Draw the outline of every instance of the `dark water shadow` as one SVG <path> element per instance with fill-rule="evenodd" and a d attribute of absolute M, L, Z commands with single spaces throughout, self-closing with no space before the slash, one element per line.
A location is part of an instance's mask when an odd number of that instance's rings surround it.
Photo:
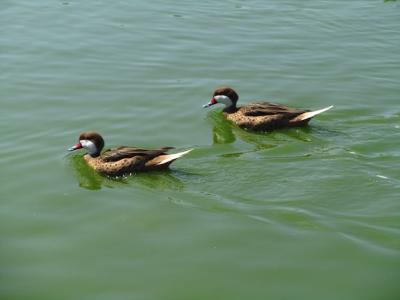
<path fill-rule="evenodd" d="M 173 175 L 191 176 L 192 174 L 181 171 L 178 172 L 170 170 L 147 172 L 132 174 L 126 176 L 116 177 L 110 177 L 101 175 L 87 165 L 82 156 L 77 155 L 69 157 L 71 165 L 75 172 L 78 183 L 80 187 L 90 190 L 99 190 L 103 187 L 111 188 L 115 188 L 123 186 L 133 185 L 137 184 L 151 189 L 159 189 L 163 190 L 167 189 L 174 190 L 182 190 L 184 186 L 183 182 L 178 177 Z"/>

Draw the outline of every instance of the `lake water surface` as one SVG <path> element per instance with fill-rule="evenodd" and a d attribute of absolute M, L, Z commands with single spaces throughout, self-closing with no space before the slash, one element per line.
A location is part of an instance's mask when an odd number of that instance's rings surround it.
<path fill-rule="evenodd" d="M 0 5 L 0 290 L 0 299 L 252 299 L 330 299 L 391 300 L 400 299 L 400 34 L 400 3 L 374 0 L 200 1 L 99 1 L 1 0 Z M 101 132 L 109 147 L 123 144 L 146 147 L 175 146 L 180 149 L 195 148 L 193 152 L 173 164 L 170 171 L 137 175 L 117 180 L 100 177 L 83 164 L 81 153 L 67 154 L 66 149 L 76 142 L 80 132 L 89 129 Z M 214 88 L 229 84 L 239 92 L 241 104 L 257 100 L 269 100 L 293 106 L 316 109 L 335 104 L 334 109 L 312 120 L 309 127 L 258 134 L 243 131 L 223 119 L 220 108 L 205 110 L 200 107 L 208 101 Z"/>

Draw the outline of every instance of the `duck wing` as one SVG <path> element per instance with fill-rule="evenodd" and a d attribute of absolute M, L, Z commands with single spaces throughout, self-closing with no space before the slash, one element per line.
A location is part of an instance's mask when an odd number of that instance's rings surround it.
<path fill-rule="evenodd" d="M 253 103 L 239 108 L 241 112 L 244 116 L 253 117 L 258 117 L 276 115 L 281 115 L 286 117 L 289 119 L 308 111 L 307 110 L 292 108 L 284 105 L 267 102 L 259 102 L 257 103 Z"/>
<path fill-rule="evenodd" d="M 132 147 L 121 146 L 121 147 L 110 149 L 105 151 L 101 156 L 101 160 L 105 162 L 115 162 L 123 159 L 136 157 L 142 160 L 147 161 L 152 159 L 160 155 L 164 155 L 169 150 L 175 148 L 171 147 L 164 147 L 157 149 L 148 149 Z"/>
<path fill-rule="evenodd" d="M 299 127 L 301 122 L 296 124 L 290 121 L 308 111 L 300 109 L 292 108 L 284 105 L 267 102 L 259 102 L 240 107 L 236 112 L 227 115 L 228 119 L 236 123 L 239 127 L 256 131 L 270 131 L 275 129 L 299 125 Z M 302 122 L 306 123 L 307 121 Z"/>

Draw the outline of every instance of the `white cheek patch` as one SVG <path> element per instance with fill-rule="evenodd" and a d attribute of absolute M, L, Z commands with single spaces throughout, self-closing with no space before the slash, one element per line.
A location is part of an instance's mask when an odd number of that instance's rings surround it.
<path fill-rule="evenodd" d="M 84 149 L 88 150 L 89 154 L 96 154 L 97 152 L 97 148 L 94 143 L 88 140 L 80 140 L 80 143 Z"/>
<path fill-rule="evenodd" d="M 228 107 L 231 106 L 233 103 L 231 99 L 227 96 L 223 95 L 216 95 L 218 96 L 214 96 L 214 99 L 219 103 L 225 104 L 227 108 Z"/>

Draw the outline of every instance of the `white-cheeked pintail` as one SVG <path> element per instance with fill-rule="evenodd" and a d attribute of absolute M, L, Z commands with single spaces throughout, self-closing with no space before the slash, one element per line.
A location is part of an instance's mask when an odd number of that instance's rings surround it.
<path fill-rule="evenodd" d="M 77 150 L 83 148 L 87 150 L 87 154 L 84 155 L 84 159 L 88 165 L 101 174 L 111 176 L 120 176 L 126 174 L 145 171 L 158 170 L 166 169 L 174 161 L 191 151 L 192 149 L 173 154 L 166 154 L 168 150 L 175 149 L 172 147 L 164 147 L 156 149 L 148 149 L 122 146 L 101 152 L 104 146 L 104 141 L 101 135 L 92 131 L 85 131 L 80 134 L 78 143 L 68 149 L 70 151 Z"/>
<path fill-rule="evenodd" d="M 238 94 L 231 87 L 222 87 L 215 90 L 211 99 L 208 104 L 202 106 L 207 107 L 220 103 L 225 105 L 223 112 L 227 119 L 235 123 L 242 128 L 255 131 L 270 131 L 277 129 L 288 127 L 304 126 L 315 116 L 332 108 L 333 106 L 314 111 L 292 108 L 279 104 L 267 102 L 258 102 L 239 107 L 236 105 L 239 98 Z"/>

